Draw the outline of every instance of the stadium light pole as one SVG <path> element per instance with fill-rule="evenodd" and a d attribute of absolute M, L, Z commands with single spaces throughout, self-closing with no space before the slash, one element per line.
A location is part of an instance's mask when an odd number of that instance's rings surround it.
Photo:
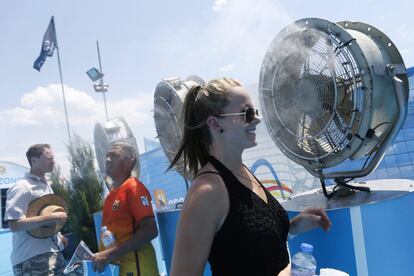
<path fill-rule="evenodd" d="M 86 72 L 88 76 L 94 83 L 93 88 L 94 86 L 94 91 L 97 92 L 102 93 L 103 97 L 104 105 L 105 109 L 106 121 L 110 120 L 109 119 L 106 100 L 106 96 L 105 94 L 108 90 L 109 85 L 105 84 L 103 79 L 104 75 L 102 72 L 102 67 L 100 54 L 99 43 L 100 42 L 96 41 L 98 57 L 99 65 L 99 70 L 94 67 L 90 69 Z"/>

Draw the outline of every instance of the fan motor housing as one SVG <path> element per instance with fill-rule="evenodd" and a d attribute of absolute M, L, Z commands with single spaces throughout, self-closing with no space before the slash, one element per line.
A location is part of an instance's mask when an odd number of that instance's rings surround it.
<path fill-rule="evenodd" d="M 181 115 L 183 103 L 186 95 L 191 88 L 196 85 L 203 85 L 207 82 L 200 77 L 195 75 L 191 75 L 184 80 L 178 77 L 174 78 L 165 79 L 159 83 L 156 87 L 154 95 L 154 118 L 157 134 L 165 154 L 170 162 L 172 161 L 178 151 L 183 134 L 183 119 Z M 184 169 L 178 165 L 178 172 L 184 175 Z"/>
<path fill-rule="evenodd" d="M 286 156 L 309 170 L 313 171 L 334 166 L 349 158 L 353 159 L 370 154 L 388 133 L 398 114 L 398 107 L 394 91 L 393 76 L 398 76 L 404 84 L 404 98 L 408 101 L 408 80 L 403 61 L 397 49 L 388 37 L 373 26 L 359 22 L 345 22 L 334 23 L 320 18 L 305 18 L 297 21 L 283 29 L 272 42 L 264 58 L 261 69 L 259 84 L 259 99 L 266 126 L 273 140 Z"/>

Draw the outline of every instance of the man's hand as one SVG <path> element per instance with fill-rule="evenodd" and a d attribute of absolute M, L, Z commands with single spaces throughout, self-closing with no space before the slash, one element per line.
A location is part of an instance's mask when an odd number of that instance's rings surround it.
<path fill-rule="evenodd" d="M 67 214 L 64 212 L 57 212 L 53 213 L 48 216 L 49 220 L 48 219 L 47 225 L 60 224 L 64 224 L 66 222 L 67 218 Z"/>
<path fill-rule="evenodd" d="M 68 238 L 63 235 L 60 233 L 58 233 L 59 238 L 61 241 L 64 247 L 67 247 L 68 246 L 68 242 L 69 242 Z"/>
<path fill-rule="evenodd" d="M 94 254 L 94 255 L 92 258 L 93 265 L 94 271 L 102 272 L 107 264 L 108 264 L 112 261 L 111 254 L 113 248 L 112 248 L 105 250 Z"/>

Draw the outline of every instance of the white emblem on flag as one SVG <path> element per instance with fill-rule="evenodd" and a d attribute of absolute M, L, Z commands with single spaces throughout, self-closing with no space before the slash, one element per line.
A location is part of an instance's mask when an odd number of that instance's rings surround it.
<path fill-rule="evenodd" d="M 149 206 L 149 201 L 147 196 L 141 196 L 141 201 L 144 207 L 145 206 Z"/>

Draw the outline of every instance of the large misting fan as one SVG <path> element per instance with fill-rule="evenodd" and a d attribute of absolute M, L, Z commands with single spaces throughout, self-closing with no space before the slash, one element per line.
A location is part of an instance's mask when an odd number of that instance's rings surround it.
<path fill-rule="evenodd" d="M 154 97 L 154 117 L 157 134 L 163 149 L 169 161 L 171 162 L 177 153 L 183 134 L 183 121 L 181 117 L 182 106 L 186 95 L 191 88 L 196 85 L 203 85 L 207 82 L 200 77 L 194 75 L 182 80 L 179 78 L 173 78 L 165 79 L 156 86 Z M 177 168 L 178 172 L 184 175 L 184 169 L 181 163 Z"/>
<path fill-rule="evenodd" d="M 128 144 L 134 147 L 136 151 L 136 162 L 132 171 L 132 175 L 138 178 L 140 174 L 140 168 L 138 147 L 134 136 L 131 130 L 126 121 L 123 117 L 117 117 L 112 119 L 111 119 L 103 124 L 96 123 L 94 129 L 94 141 L 96 157 L 101 176 L 105 181 L 108 187 L 110 185 L 111 181 L 105 177 L 105 166 L 106 154 L 109 149 L 111 144 L 117 142 L 123 142 Z"/>
<path fill-rule="evenodd" d="M 408 94 L 408 82 L 405 65 L 398 50 L 389 38 L 375 27 L 359 22 L 340 22 L 336 23 L 316 18 L 307 18 L 299 20 L 283 29 L 272 42 L 264 58 L 260 74 L 259 98 L 266 126 L 274 142 L 287 157 L 306 168 L 311 174 L 321 179 L 322 187 L 326 197 L 325 179 L 334 179 L 337 184 L 355 189 L 368 190 L 368 188 L 351 186 L 346 183 L 353 178 L 365 176 L 372 172 L 381 160 L 386 150 L 400 129 L 406 117 Z M 365 163 L 362 167 L 352 171 L 328 171 L 324 170 L 337 165 L 348 159 L 353 160 L 365 157 Z"/>

